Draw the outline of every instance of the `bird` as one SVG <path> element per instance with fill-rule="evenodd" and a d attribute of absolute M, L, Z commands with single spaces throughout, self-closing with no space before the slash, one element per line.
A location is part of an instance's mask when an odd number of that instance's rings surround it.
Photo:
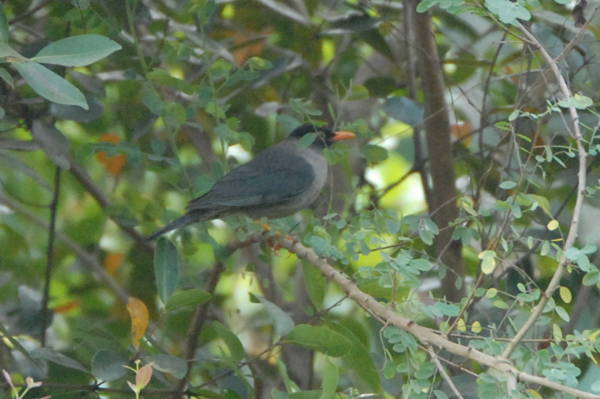
<path fill-rule="evenodd" d="M 195 223 L 216 219 L 235 214 L 244 214 L 253 219 L 267 218 L 276 219 L 292 215 L 312 204 L 317 198 L 325 184 L 327 176 L 328 164 L 323 154 L 323 150 L 338 141 L 351 139 L 355 137 L 353 133 L 345 131 L 335 132 L 326 127 L 319 127 L 312 124 L 303 124 L 292 131 L 288 137 L 279 143 L 268 148 L 259 153 L 250 161 L 234 169 L 217 181 L 207 193 L 189 202 L 184 215 L 172 221 L 146 238 L 147 243 L 173 230 Z M 301 144 L 300 140 L 310 142 L 309 134 L 314 134 L 314 140 L 308 146 Z"/>

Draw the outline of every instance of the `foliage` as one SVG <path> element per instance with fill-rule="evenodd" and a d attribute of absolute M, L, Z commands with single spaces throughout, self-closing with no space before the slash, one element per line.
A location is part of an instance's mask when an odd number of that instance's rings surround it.
<path fill-rule="evenodd" d="M 598 154 L 598 28 L 582 0 L 570 15 L 563 2 L 509 1 L 334 2 L 216 1 L 149 2 L 100 0 L 64 2 L 9 1 L 0 7 L 0 188 L 0 335 L 0 363 L 6 383 L 0 382 L 5 397 L 115 397 L 306 398 L 357 397 L 364 394 L 410 398 L 458 398 L 600 397 L 598 322 Z M 331 165 L 330 184 L 317 205 L 298 216 L 271 221 L 271 231 L 241 215 L 183 228 L 151 245 L 143 237 L 181 214 L 188 200 L 207 192 L 216 180 L 306 121 L 356 132 L 354 143 L 328 148 L 325 155 Z M 460 214 L 449 226 L 435 224 L 438 199 L 428 171 L 441 157 L 423 150 L 423 130 L 436 111 L 450 115 L 457 196 L 440 202 L 456 204 Z M 416 58 L 430 55 L 415 47 L 414 10 L 432 13 L 449 108 L 434 111 L 420 88 L 431 76 L 417 76 Z M 462 245 L 465 273 L 443 262 L 433 243 L 450 230 L 449 246 Z M 461 301 L 450 302 L 454 290 L 467 292 Z M 453 291 L 440 284 L 455 277 Z"/>

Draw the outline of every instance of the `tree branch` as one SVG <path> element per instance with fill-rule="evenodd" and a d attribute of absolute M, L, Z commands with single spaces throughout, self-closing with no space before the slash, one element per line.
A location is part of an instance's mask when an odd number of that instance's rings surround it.
<path fill-rule="evenodd" d="M 509 343 L 505 349 L 501 357 L 504 359 L 508 359 L 519 343 L 541 315 L 548 301 L 559 287 L 568 260 L 565 255 L 566 251 L 574 245 L 577 236 L 577 232 L 585 193 L 586 181 L 586 161 L 587 153 L 583 145 L 581 132 L 579 126 L 579 119 L 577 111 L 574 107 L 569 107 L 569 111 L 573 125 L 573 130 L 571 134 L 576 141 L 578 149 L 579 164 L 577 193 L 573 216 L 568 234 L 563 249 L 563 253 L 559 262 L 558 267 L 544 294 L 537 305 L 533 310 L 529 318 Z M 567 98 L 571 97 L 572 95 L 563 76 L 560 72 L 557 62 L 553 59 L 543 46 L 531 32 L 521 24 L 520 29 L 522 33 L 528 40 L 536 45 L 542 56 L 547 62 L 556 78 L 561 92 Z"/>
<path fill-rule="evenodd" d="M 432 218 L 440 229 L 447 226 L 458 217 L 458 210 L 455 201 L 450 200 L 456 197 L 456 182 L 451 140 L 451 129 L 445 95 L 444 81 L 432 24 L 431 11 L 420 13 L 416 12 L 418 1 L 413 0 L 409 11 L 414 19 L 415 41 L 425 108 L 425 127 L 428 152 L 428 159 L 437 161 L 428 163 L 432 181 L 432 202 L 428 203 L 430 211 L 437 211 Z M 442 230 L 434 239 L 436 254 L 441 264 L 451 270 L 442 280 L 442 293 L 450 302 L 460 302 L 466 293 L 464 284 L 457 285 L 457 280 L 465 278 L 465 267 L 462 255 L 462 242 L 452 239 L 454 228 Z"/>
<path fill-rule="evenodd" d="M 520 371 L 503 358 L 491 356 L 469 346 L 464 346 L 451 341 L 432 330 L 421 326 L 412 321 L 396 314 L 393 309 L 380 303 L 371 296 L 361 291 L 353 281 L 327 263 L 326 259 L 321 258 L 311 249 L 306 247 L 298 241 L 291 241 L 287 239 L 278 240 L 280 246 L 295 254 L 300 258 L 306 259 L 320 270 L 322 274 L 334 281 L 351 299 L 368 312 L 386 321 L 388 325 L 393 325 L 412 334 L 425 345 L 433 345 L 451 353 L 460 356 L 476 361 L 481 365 L 489 367 L 508 377 L 509 380 L 529 382 L 543 386 L 581 398 L 592 399 L 600 399 L 600 395 L 596 395 L 566 386 L 543 377 L 533 375 Z"/>
<path fill-rule="evenodd" d="M 60 167 L 56 166 L 54 191 L 52 201 L 50 205 L 50 221 L 48 231 L 47 263 L 46 268 L 44 288 L 41 307 L 41 328 L 40 343 L 41 347 L 45 347 L 46 341 L 46 331 L 50 318 L 48 309 L 51 279 L 54 261 L 55 238 L 56 232 L 56 221 L 60 190 L 61 172 Z"/>

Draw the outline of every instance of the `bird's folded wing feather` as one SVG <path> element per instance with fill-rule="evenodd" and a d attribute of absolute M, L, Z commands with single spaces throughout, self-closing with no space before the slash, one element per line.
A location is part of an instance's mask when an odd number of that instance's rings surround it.
<path fill-rule="evenodd" d="M 275 146 L 267 149 L 258 154 L 253 160 L 233 170 L 216 183 L 207 194 L 191 201 L 187 207 L 187 211 L 219 207 L 250 207 L 254 206 L 280 203 L 284 202 L 308 189 L 314 180 L 314 172 L 312 167 L 305 159 L 286 148 Z"/>

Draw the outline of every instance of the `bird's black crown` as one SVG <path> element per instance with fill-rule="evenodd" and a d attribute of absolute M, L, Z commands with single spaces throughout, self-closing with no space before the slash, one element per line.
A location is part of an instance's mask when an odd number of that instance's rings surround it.
<path fill-rule="evenodd" d="M 310 124 L 304 124 L 297 128 L 292 131 L 289 137 L 291 138 L 300 139 L 307 134 L 312 133 L 316 133 L 317 137 L 311 145 L 311 147 L 326 147 L 332 145 L 335 141 L 335 132 L 330 129 L 326 127 L 318 127 L 314 125 Z"/>

